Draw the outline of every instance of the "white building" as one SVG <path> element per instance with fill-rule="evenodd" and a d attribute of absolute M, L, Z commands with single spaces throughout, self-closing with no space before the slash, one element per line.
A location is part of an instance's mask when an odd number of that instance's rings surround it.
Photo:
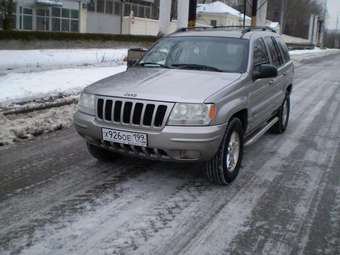
<path fill-rule="evenodd" d="M 121 33 L 123 16 L 128 16 L 132 13 L 137 17 L 152 19 L 158 19 L 158 9 L 157 0 L 124 0 L 123 5 L 121 0 L 14 0 L 15 6 L 15 13 L 12 24 L 13 29 L 21 31 L 38 31 L 61 32 L 101 33 L 108 33 L 117 34 Z"/>
<path fill-rule="evenodd" d="M 197 23 L 202 25 L 221 26 L 243 26 L 243 20 L 244 16 L 242 13 L 235 9 L 220 1 L 210 3 L 206 4 L 198 4 L 197 13 Z M 250 25 L 251 21 L 251 17 L 245 16 L 245 25 Z"/>

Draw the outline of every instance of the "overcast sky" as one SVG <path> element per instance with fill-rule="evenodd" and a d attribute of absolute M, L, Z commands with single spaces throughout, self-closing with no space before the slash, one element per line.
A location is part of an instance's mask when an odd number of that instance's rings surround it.
<path fill-rule="evenodd" d="M 328 0 L 328 12 L 327 27 L 330 29 L 335 29 L 336 27 L 337 20 L 337 16 L 339 16 L 339 22 L 338 29 L 340 29 L 340 0 Z"/>

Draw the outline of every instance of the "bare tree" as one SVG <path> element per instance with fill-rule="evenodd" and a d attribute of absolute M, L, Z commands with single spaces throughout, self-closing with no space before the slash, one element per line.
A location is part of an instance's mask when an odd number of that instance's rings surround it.
<path fill-rule="evenodd" d="M 3 25 L 3 29 L 6 30 L 11 30 L 13 26 L 15 16 L 13 14 L 15 10 L 15 5 L 13 0 L 0 0 L 0 17 Z"/>
<path fill-rule="evenodd" d="M 323 12 L 322 6 L 317 2 L 313 0 L 287 0 L 287 10 L 285 14 L 284 21 L 285 19 L 284 33 L 307 38 L 308 36 L 309 21 L 312 14 L 322 16 Z"/>

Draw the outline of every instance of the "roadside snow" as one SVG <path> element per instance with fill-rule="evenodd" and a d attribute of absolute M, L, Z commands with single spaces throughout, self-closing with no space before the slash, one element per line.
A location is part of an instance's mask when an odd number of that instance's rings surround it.
<path fill-rule="evenodd" d="M 121 66 L 105 67 L 97 67 L 79 68 L 55 70 L 26 73 L 10 73 L 0 77 L 0 87 L 1 91 L 0 96 L 0 106 L 5 106 L 6 104 L 37 99 L 48 96 L 55 96 L 59 94 L 67 95 L 79 93 L 84 87 L 104 78 L 126 70 L 126 65 L 119 65 Z"/>
<path fill-rule="evenodd" d="M 10 115 L 6 116 L 0 113 L 0 146 L 11 144 L 20 140 L 30 139 L 41 134 L 50 132 L 71 126 L 73 122 L 73 116 L 78 106 L 75 104 L 71 104 L 60 107 L 56 107 L 39 111 L 32 112 L 24 114 L 18 114 Z"/>
<path fill-rule="evenodd" d="M 10 72 L 14 71 L 27 72 L 39 70 L 56 69 L 80 66 L 112 64 L 122 64 L 123 61 L 127 54 L 127 49 L 47 49 L 43 50 L 0 50 L 0 72 Z"/>
<path fill-rule="evenodd" d="M 290 51 L 290 55 L 296 67 L 297 67 L 303 64 L 304 61 L 309 60 L 310 60 L 326 56 L 340 53 L 340 50 L 338 49 L 324 49 L 316 48 L 312 50 L 296 50 Z"/>
<path fill-rule="evenodd" d="M 322 54 L 326 54 L 340 52 L 339 49 L 323 49 L 316 47 L 315 49 L 309 50 L 294 50 L 290 51 L 290 55 L 292 56 L 297 55 L 316 54 L 318 55 Z"/>

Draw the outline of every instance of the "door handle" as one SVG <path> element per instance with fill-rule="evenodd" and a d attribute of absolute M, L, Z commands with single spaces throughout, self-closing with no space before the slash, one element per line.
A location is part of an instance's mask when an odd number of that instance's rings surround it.
<path fill-rule="evenodd" d="M 269 85 L 273 85 L 274 84 L 274 80 L 270 80 L 269 83 Z"/>
<path fill-rule="evenodd" d="M 288 74 L 285 72 L 283 72 L 283 76 L 286 76 Z"/>

